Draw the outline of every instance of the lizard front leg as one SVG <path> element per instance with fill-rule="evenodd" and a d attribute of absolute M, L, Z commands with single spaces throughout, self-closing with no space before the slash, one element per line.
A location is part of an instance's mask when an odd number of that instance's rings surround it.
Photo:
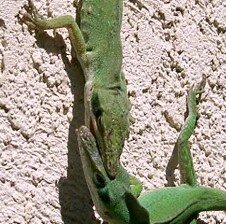
<path fill-rule="evenodd" d="M 139 197 L 143 188 L 141 181 L 139 180 L 135 177 L 131 175 L 129 175 L 129 180 L 131 193 L 137 198 Z"/>
<path fill-rule="evenodd" d="M 48 19 L 44 19 L 39 15 L 38 11 L 34 5 L 33 1 L 29 0 L 28 2 L 28 6 L 26 7 L 27 13 L 23 14 L 21 19 L 24 23 L 28 25 L 29 28 L 42 31 L 51 29 L 62 28 L 67 28 L 69 32 L 70 38 L 75 51 L 76 51 L 79 60 L 84 62 L 86 59 L 85 60 L 86 51 L 85 42 L 81 32 L 78 25 L 75 21 L 73 17 L 69 15 L 57 17 L 57 18 Z"/>

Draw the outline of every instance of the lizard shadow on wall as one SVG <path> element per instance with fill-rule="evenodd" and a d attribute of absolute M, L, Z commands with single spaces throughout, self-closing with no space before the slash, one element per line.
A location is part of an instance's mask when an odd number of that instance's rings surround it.
<path fill-rule="evenodd" d="M 69 126 L 68 141 L 67 145 L 68 149 L 68 160 L 67 177 L 60 178 L 58 185 L 59 191 L 59 200 L 61 207 L 61 213 L 64 224 L 78 224 L 80 223 L 85 224 L 91 223 L 91 219 L 93 215 L 93 211 L 92 206 L 91 199 L 86 183 L 83 171 L 80 157 L 78 149 L 77 137 L 75 131 L 79 127 L 84 124 L 84 79 L 83 75 L 82 70 L 76 58 L 72 58 L 70 62 L 65 53 L 66 47 L 64 40 L 58 33 L 53 37 L 49 36 L 46 32 L 41 32 L 36 31 L 36 38 L 38 47 L 43 48 L 49 53 L 50 52 L 56 54 L 56 55 L 61 54 L 62 59 L 67 73 L 71 83 L 71 91 L 74 96 L 73 111 L 73 118 Z"/>

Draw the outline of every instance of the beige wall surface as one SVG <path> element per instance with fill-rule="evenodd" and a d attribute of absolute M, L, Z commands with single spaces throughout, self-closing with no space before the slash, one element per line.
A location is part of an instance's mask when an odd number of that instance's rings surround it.
<path fill-rule="evenodd" d="M 45 34 L 29 33 L 26 25 L 19 23 L 16 16 L 26 0 L 0 0 L 0 223 L 7 224 L 20 223 L 31 224 L 48 223 L 83 224 L 89 223 L 92 215 L 92 205 L 81 167 L 75 130 L 84 123 L 83 91 L 84 81 L 78 63 L 71 56 L 71 50 L 68 32 L 64 29 L 45 32 Z M 191 139 L 193 156 L 199 184 L 226 190 L 226 59 L 226 2 L 222 0 L 190 0 L 142 0 L 148 10 L 139 8 L 127 0 L 124 0 L 123 24 L 121 34 L 123 46 L 123 68 L 128 84 L 128 90 L 132 104 L 131 113 L 135 121 L 131 126 L 130 136 L 126 142 L 122 157 L 122 162 L 125 168 L 141 180 L 145 189 L 154 189 L 162 187 L 166 184 L 165 169 L 184 119 L 186 92 L 192 85 L 200 80 L 203 73 L 208 76 L 206 88 L 199 106 L 200 116 L 195 133 Z M 34 2 L 41 14 L 45 17 L 69 14 L 75 16 L 73 0 L 43 0 Z M 222 212 L 201 213 L 201 218 L 208 223 L 226 223 L 226 214 Z"/>

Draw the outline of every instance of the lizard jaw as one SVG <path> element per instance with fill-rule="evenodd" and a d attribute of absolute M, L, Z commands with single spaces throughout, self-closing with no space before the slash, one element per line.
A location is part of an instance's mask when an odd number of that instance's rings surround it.
<path fill-rule="evenodd" d="M 105 141 L 101 135 L 98 129 L 95 118 L 91 115 L 89 121 L 90 121 L 89 124 L 90 131 L 94 136 L 96 140 L 97 145 L 99 153 L 101 156 L 106 172 L 108 176 L 111 180 L 115 179 L 116 174 L 118 174 L 114 171 L 116 170 L 112 170 L 112 166 L 108 164 L 108 159 L 106 159 L 106 154 L 104 153 L 107 147 L 107 144 L 106 146 Z"/>

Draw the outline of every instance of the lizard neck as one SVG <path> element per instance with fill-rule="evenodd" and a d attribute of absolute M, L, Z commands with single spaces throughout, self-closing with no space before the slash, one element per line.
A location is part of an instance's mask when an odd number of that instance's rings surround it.
<path fill-rule="evenodd" d="M 97 89 L 116 90 L 122 90 L 122 89 L 126 91 L 126 84 L 123 73 L 120 66 L 118 68 L 114 68 L 110 66 L 108 67 L 110 68 L 103 68 L 101 67 L 95 70 L 91 69 L 84 70 L 84 71 L 86 74 L 86 82 L 91 82 L 93 87 L 93 88 Z"/>

